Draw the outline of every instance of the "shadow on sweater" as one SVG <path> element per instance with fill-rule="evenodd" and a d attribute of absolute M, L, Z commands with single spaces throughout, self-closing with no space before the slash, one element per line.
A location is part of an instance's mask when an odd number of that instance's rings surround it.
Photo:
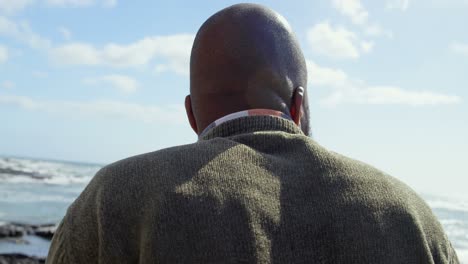
<path fill-rule="evenodd" d="M 98 259 L 105 263 L 366 263 L 449 263 L 451 258 L 455 264 L 456 256 L 439 223 L 427 205 L 409 188 L 397 180 L 365 164 L 328 151 L 302 134 L 293 122 L 271 117 L 251 117 L 232 120 L 212 130 L 212 139 L 137 156 L 107 166 L 100 171 L 70 208 L 55 236 L 51 248 L 51 261 L 60 260 L 64 263 L 95 263 Z"/>

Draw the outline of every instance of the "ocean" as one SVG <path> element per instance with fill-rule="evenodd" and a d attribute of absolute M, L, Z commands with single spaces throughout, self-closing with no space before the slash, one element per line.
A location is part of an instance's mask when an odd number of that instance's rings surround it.
<path fill-rule="evenodd" d="M 0 226 L 5 223 L 47 224 L 59 222 L 64 215 L 67 208 L 81 192 L 94 175 L 102 166 L 96 164 L 92 164 L 45 160 L 10 157 L 0 157 Z M 456 198 L 422 193 L 421 195 L 431 207 L 441 222 L 448 236 L 456 250 L 461 263 L 468 263 L 468 199 Z M 0 253 L 21 253 L 26 255 L 42 257 L 46 256 L 50 242 L 45 239 L 34 236 L 27 236 L 23 238 L 28 243 L 17 243 L 7 239 L 0 239 Z"/>

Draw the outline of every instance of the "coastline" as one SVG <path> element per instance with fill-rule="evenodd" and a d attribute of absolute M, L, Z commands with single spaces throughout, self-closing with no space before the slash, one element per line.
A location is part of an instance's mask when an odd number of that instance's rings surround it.
<path fill-rule="evenodd" d="M 44 263 L 50 246 L 50 242 L 56 229 L 56 224 L 32 225 L 21 223 L 2 223 L 0 226 L 0 264 L 7 263 Z"/>
<path fill-rule="evenodd" d="M 0 264 L 9 263 L 42 263 L 47 255 L 50 245 L 50 241 L 55 227 L 65 215 L 67 209 L 83 190 L 101 166 L 81 163 L 9 157 L 0 157 Z M 421 197 L 427 202 L 442 224 L 456 251 L 461 263 L 468 263 L 468 198 L 462 197 L 449 197 L 433 194 L 420 192 Z"/>

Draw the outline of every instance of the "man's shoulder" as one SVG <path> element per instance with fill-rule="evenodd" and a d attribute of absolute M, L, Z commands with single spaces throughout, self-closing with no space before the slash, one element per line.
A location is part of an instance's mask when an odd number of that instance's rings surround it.
<path fill-rule="evenodd" d="M 83 203 L 87 203 L 91 200 L 106 204 L 119 204 L 119 208 L 134 201 L 140 197 L 150 197 L 156 193 L 164 193 L 173 186 L 184 181 L 188 174 L 184 173 L 184 169 L 190 167 L 187 161 L 189 155 L 195 156 L 197 152 L 204 151 L 200 147 L 200 143 L 196 143 L 177 146 L 137 155 L 126 158 L 109 164 L 100 169 L 94 176 L 80 196 L 75 202 L 73 207 Z"/>
<path fill-rule="evenodd" d="M 394 201 L 409 206 L 414 203 L 420 204 L 424 203 L 418 194 L 408 185 L 400 179 L 381 170 L 367 163 L 326 149 L 321 146 L 321 156 L 325 157 L 322 162 L 325 166 L 328 173 L 332 178 L 341 182 L 342 186 L 345 186 L 345 190 L 349 191 L 366 199 L 381 201 L 386 200 L 389 202 Z"/>
<path fill-rule="evenodd" d="M 124 168 L 128 169 L 135 168 L 158 165 L 163 164 L 169 162 L 182 157 L 187 151 L 196 151 L 199 149 L 197 143 L 193 143 L 191 144 L 180 145 L 140 154 L 136 155 L 125 158 L 106 165 L 103 169 L 110 172 L 110 171 L 121 170 Z"/>
<path fill-rule="evenodd" d="M 177 174 L 186 170 L 192 170 L 199 163 L 204 163 L 213 156 L 218 154 L 233 144 L 232 142 L 220 139 L 214 139 L 207 141 L 198 141 L 194 143 L 176 146 L 171 147 L 129 157 L 112 163 L 105 166 L 96 174 L 95 178 L 99 178 L 108 179 L 113 181 L 118 180 L 125 180 L 152 177 L 150 178 L 165 177 L 177 177 Z"/>

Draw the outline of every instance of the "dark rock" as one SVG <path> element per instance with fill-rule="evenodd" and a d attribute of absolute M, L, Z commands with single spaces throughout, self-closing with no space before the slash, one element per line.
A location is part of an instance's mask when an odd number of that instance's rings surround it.
<path fill-rule="evenodd" d="M 51 240 L 56 230 L 56 226 L 54 225 L 52 226 L 42 226 L 35 229 L 34 232 L 35 235 L 43 238 Z"/>
<path fill-rule="evenodd" d="M 32 257 L 21 254 L 0 254 L 0 264 L 38 264 L 45 263 L 45 258 L 40 258 Z"/>
<path fill-rule="evenodd" d="M 21 237 L 24 235 L 35 235 L 47 239 L 52 239 L 56 229 L 56 224 L 31 225 L 22 223 L 17 223 L 13 222 L 0 226 L 0 238 L 16 238 Z"/>
<path fill-rule="evenodd" d="M 56 224 L 32 225 L 21 223 L 15 223 L 13 222 L 0 226 L 0 237 L 3 242 L 7 242 L 17 244 L 29 244 L 29 241 L 27 241 L 25 235 L 33 235 L 50 240 L 55 232 L 56 228 Z M 6 254 L 0 254 L 0 264 L 32 264 L 45 263 L 45 258 L 40 258 L 32 256 L 28 256 L 23 254 L 11 253 Z"/>
<path fill-rule="evenodd" d="M 24 227 L 11 224 L 7 224 L 5 225 L 0 226 L 0 238 L 1 238 L 20 237 L 27 233 Z"/>

